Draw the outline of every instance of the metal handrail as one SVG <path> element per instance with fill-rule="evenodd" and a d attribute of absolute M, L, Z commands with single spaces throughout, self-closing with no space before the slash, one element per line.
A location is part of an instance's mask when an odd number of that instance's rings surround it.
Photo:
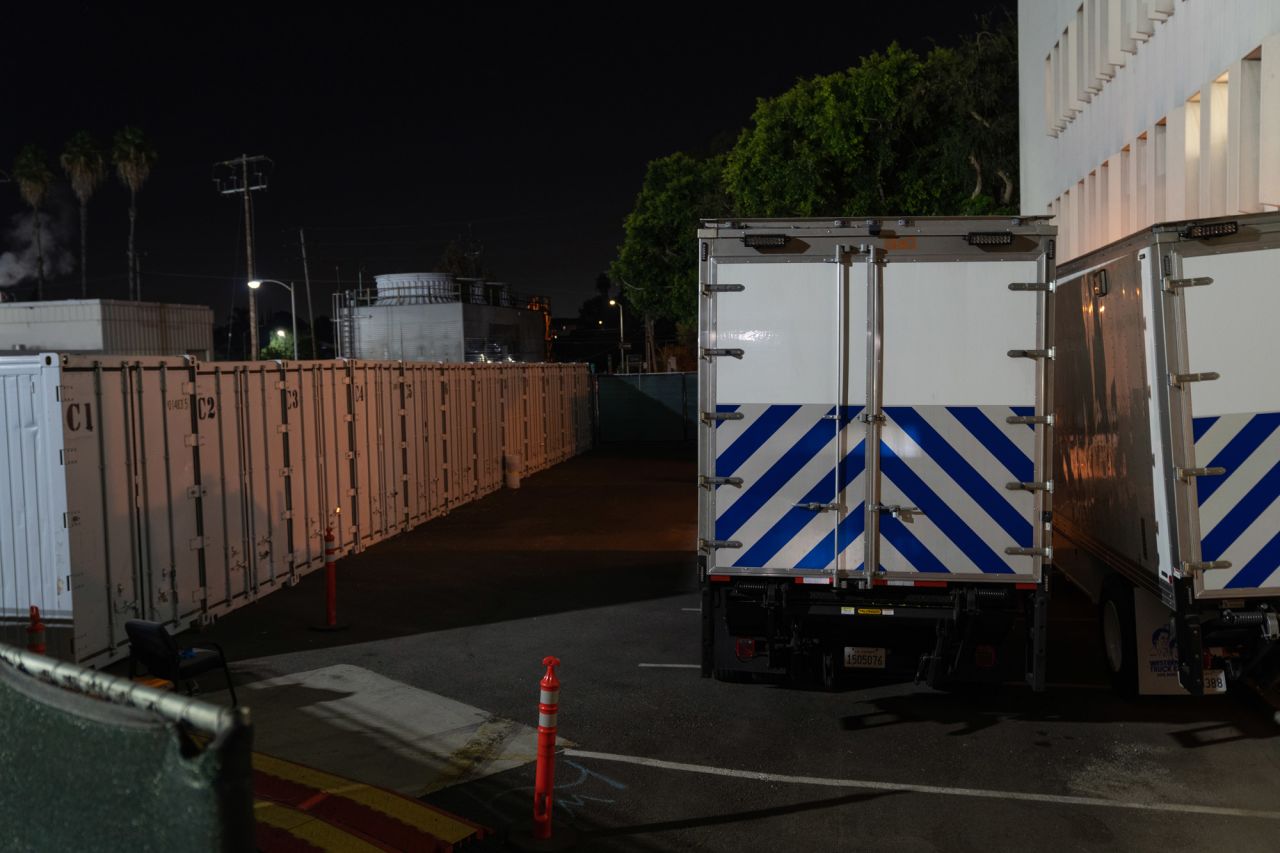
<path fill-rule="evenodd" d="M 171 722 L 185 724 L 199 731 L 217 737 L 233 729 L 248 725 L 250 721 L 249 710 L 243 707 L 227 708 L 153 687 L 67 662 L 0 643 L 0 661 L 23 673 L 60 687 L 122 705 L 156 713 Z"/>

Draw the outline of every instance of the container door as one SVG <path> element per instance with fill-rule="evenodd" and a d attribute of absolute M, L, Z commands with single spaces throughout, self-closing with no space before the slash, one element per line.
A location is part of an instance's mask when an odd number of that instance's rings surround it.
<path fill-rule="evenodd" d="M 861 479 L 863 470 L 860 415 L 865 371 L 861 347 L 848 347 L 849 339 L 860 340 L 866 327 L 864 288 L 851 282 L 848 261 L 839 263 L 711 262 L 703 297 L 703 384 L 702 533 L 711 571 L 793 574 L 808 571 L 817 575 L 861 568 Z"/>
<path fill-rule="evenodd" d="M 1221 566 L 1196 573 L 1197 596 L 1237 598 L 1280 595 L 1280 384 L 1274 372 L 1280 361 L 1280 338 L 1275 331 L 1275 320 L 1280 314 L 1280 289 L 1276 285 L 1276 271 L 1280 266 L 1280 248 L 1183 258 L 1182 280 L 1212 278 L 1212 284 L 1179 289 L 1184 304 L 1187 339 L 1186 365 L 1171 365 L 1171 383 L 1190 389 L 1195 468 L 1204 474 L 1193 477 L 1192 502 L 1198 509 L 1198 556 L 1189 548 L 1189 561 Z"/>
<path fill-rule="evenodd" d="M 956 580 L 1034 580 L 1039 578 L 1045 531 L 1036 521 L 1044 504 L 1045 454 L 1036 451 L 1044 426 L 1019 421 L 1048 413 L 1038 408 L 1045 361 L 1044 293 L 1010 291 L 1010 283 L 1041 281 L 1038 262 L 895 262 L 894 253 L 878 256 L 867 257 L 873 330 L 871 352 L 880 336 L 881 377 L 873 376 L 870 388 L 868 438 L 880 432 L 870 464 L 880 474 L 868 486 L 867 519 L 869 559 L 890 582 Z"/>

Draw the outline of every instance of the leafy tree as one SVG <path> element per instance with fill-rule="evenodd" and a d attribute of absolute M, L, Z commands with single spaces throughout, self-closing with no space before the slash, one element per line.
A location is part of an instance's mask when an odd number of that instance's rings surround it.
<path fill-rule="evenodd" d="M 923 57 L 893 44 L 883 54 L 875 52 L 847 71 L 802 81 L 780 97 L 759 101 L 750 127 L 742 133 L 728 160 L 725 179 L 739 216 L 789 216 L 948 215 L 1011 211 L 1017 162 L 1016 28 L 1008 16 L 995 26 L 984 20 L 980 32 L 953 48 L 936 48 Z"/>
<path fill-rule="evenodd" d="M 631 307 L 646 319 L 646 331 L 651 337 L 653 320 L 669 319 L 684 323 L 697 323 L 697 245 L 695 235 L 700 219 L 724 216 L 728 211 L 722 180 L 724 157 L 718 156 L 701 159 L 679 152 L 650 162 L 634 207 L 624 222 L 624 241 L 610 269 L 610 276 L 621 285 Z"/>
<path fill-rule="evenodd" d="M 128 126 L 114 135 L 111 156 L 119 177 L 130 193 L 128 250 L 129 292 L 130 299 L 139 299 L 140 287 L 135 249 L 135 240 L 137 211 L 136 196 L 148 178 L 156 159 L 156 152 L 140 128 Z"/>
<path fill-rule="evenodd" d="M 27 145 L 19 153 L 14 163 L 13 178 L 24 201 L 32 208 L 34 219 L 34 229 L 37 254 L 37 300 L 42 300 L 45 277 L 41 215 L 41 208 L 53 179 L 44 150 L 35 145 Z"/>
<path fill-rule="evenodd" d="M 80 230 L 81 242 L 80 265 L 82 289 L 82 298 L 87 298 L 87 229 L 88 225 L 87 206 L 91 196 L 106 177 L 106 163 L 103 153 L 91 135 L 86 131 L 79 131 L 68 141 L 60 158 L 61 165 L 80 204 Z"/>

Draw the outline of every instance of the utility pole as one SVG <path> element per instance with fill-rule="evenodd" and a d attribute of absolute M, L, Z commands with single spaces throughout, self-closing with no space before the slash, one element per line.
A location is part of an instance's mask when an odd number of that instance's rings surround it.
<path fill-rule="evenodd" d="M 318 359 L 317 351 L 316 332 L 314 324 L 314 317 L 307 259 L 304 228 L 300 227 L 299 232 L 308 310 L 308 326 L 310 330 L 312 360 Z"/>
<path fill-rule="evenodd" d="M 221 194 L 228 195 L 239 193 L 243 195 L 246 236 L 247 282 L 255 280 L 253 229 L 251 192 L 267 189 L 267 170 L 273 164 L 269 157 L 261 155 L 250 156 L 242 154 L 239 158 L 215 163 L 215 185 Z M 259 351 L 256 294 L 251 289 L 248 296 L 249 308 L 250 360 L 257 360 Z"/>

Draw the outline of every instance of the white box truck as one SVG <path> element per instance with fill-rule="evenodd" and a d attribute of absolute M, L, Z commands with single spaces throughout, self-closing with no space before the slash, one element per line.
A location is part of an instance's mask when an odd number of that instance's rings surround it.
<path fill-rule="evenodd" d="M 849 672 L 905 672 L 934 685 L 956 678 L 1005 679 L 1012 670 L 1042 690 L 1051 539 L 1052 290 L 1055 230 L 1042 217 L 833 220 L 787 219 L 705 222 L 700 230 L 699 523 L 703 674 L 724 678 L 817 675 L 828 685 Z"/>
<path fill-rule="evenodd" d="M 1280 674 L 1280 377 L 1280 214 L 1255 215 L 1159 225 L 1069 262 L 1060 269 L 1055 292 L 1056 565 L 1099 604 L 1103 646 L 1116 688 L 1127 693 L 1223 693 L 1231 681 L 1244 680 L 1266 690 Z"/>

